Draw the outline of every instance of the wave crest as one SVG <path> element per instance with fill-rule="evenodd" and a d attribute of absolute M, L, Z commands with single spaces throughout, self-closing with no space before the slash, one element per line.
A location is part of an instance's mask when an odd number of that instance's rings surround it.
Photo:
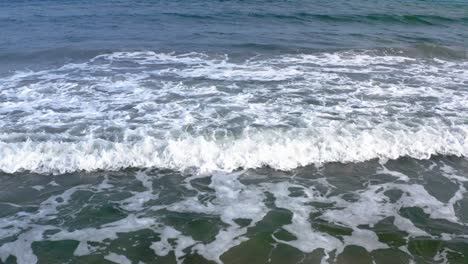
<path fill-rule="evenodd" d="M 113 142 L 97 139 L 78 142 L 36 142 L 30 141 L 14 143 L 0 143 L 0 170 L 9 173 L 28 171 L 39 173 L 64 173 L 76 171 L 115 170 L 131 167 L 145 168 L 150 167 L 167 168 L 181 171 L 194 170 L 200 173 L 208 173 L 216 171 L 232 171 L 240 168 L 249 169 L 267 166 L 281 170 L 288 170 L 307 165 L 331 162 L 360 162 L 373 159 L 395 159 L 406 156 L 418 159 L 427 159 L 434 155 L 445 155 L 468 156 L 468 127 L 462 126 L 449 128 L 424 128 L 417 131 L 402 130 L 396 131 L 376 129 L 354 133 L 350 130 L 315 129 L 303 131 L 269 131 L 245 134 L 238 138 L 209 139 L 202 136 L 195 137 L 191 136 L 162 140 L 149 136 L 134 142 Z"/>

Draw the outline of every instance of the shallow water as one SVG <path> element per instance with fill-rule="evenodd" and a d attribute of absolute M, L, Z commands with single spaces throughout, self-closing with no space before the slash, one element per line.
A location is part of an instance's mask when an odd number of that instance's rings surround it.
<path fill-rule="evenodd" d="M 213 263 L 319 263 L 323 261 L 331 263 L 443 263 L 464 263 L 468 255 L 468 230 L 465 225 L 468 220 L 467 172 L 468 162 L 464 159 L 449 157 L 422 161 L 409 158 L 402 158 L 383 165 L 376 161 L 351 164 L 330 163 L 320 167 L 309 166 L 285 172 L 270 169 L 244 170 L 231 173 L 215 173 L 205 176 L 180 174 L 170 170 L 148 169 L 113 172 L 73 173 L 54 176 L 24 173 L 11 175 L 2 175 L 1 236 L 0 258 L 7 264 L 16 259 L 20 263 L 59 263 L 66 262 L 79 263 L 100 262 L 105 259 L 119 263 Z"/>
<path fill-rule="evenodd" d="M 16 1 L 0 2 L 0 263 L 387 263 L 466 263 L 468 256 L 468 61 L 467 57 L 468 5 L 465 1 L 203 1 Z"/>

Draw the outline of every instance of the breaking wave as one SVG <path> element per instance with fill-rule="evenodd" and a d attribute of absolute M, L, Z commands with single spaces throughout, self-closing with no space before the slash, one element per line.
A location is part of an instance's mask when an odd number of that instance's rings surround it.
<path fill-rule="evenodd" d="M 9 173 L 24 171 L 43 173 L 61 173 L 77 171 L 116 170 L 131 167 L 151 167 L 168 168 L 180 171 L 195 170 L 201 173 L 267 166 L 278 170 L 288 170 L 305 165 L 332 162 L 360 162 L 373 159 L 396 159 L 404 156 L 420 159 L 427 159 L 434 155 L 468 156 L 468 125 L 466 121 L 468 95 L 462 87 L 468 83 L 468 63 L 463 60 L 412 57 L 396 51 L 389 55 L 379 51 L 350 51 L 272 56 L 236 57 L 223 54 L 190 53 L 183 54 L 143 52 L 118 52 L 100 55 L 84 63 L 69 63 L 61 67 L 39 71 L 17 72 L 0 79 L 0 100 L 4 103 L 0 109 L 0 170 Z"/>
<path fill-rule="evenodd" d="M 257 133 L 234 139 L 227 138 L 218 140 L 208 139 L 202 136 L 194 137 L 188 136 L 178 139 L 160 140 L 150 136 L 136 142 L 112 142 L 98 139 L 75 143 L 69 142 L 44 142 L 0 143 L 0 169 L 5 172 L 12 173 L 25 170 L 40 173 L 63 173 L 76 171 L 117 170 L 129 167 L 145 168 L 150 167 L 167 168 L 181 171 L 193 169 L 201 173 L 220 171 L 233 171 L 240 168 L 249 169 L 265 166 L 281 170 L 289 170 L 301 166 L 331 162 L 360 162 L 373 159 L 387 160 L 406 156 L 418 159 L 427 159 L 434 155 L 445 155 L 468 156 L 468 128 L 464 126 L 449 128 L 424 128 L 417 131 L 389 131 L 381 129 L 363 131 L 353 134 L 348 130 L 341 129 L 337 130 L 327 129 L 276 133 L 272 132 Z"/>

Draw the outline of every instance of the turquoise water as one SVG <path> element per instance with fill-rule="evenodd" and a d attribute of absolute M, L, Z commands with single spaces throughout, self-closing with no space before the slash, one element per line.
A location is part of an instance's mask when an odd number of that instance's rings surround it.
<path fill-rule="evenodd" d="M 131 1 L 15 1 L 0 1 L 0 263 L 403 263 L 466 263 L 468 259 L 468 61 L 467 57 L 468 5 L 466 1 Z"/>

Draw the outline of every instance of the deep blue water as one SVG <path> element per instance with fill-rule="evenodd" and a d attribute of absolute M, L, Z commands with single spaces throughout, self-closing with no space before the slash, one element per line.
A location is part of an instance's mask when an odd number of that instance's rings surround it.
<path fill-rule="evenodd" d="M 88 58 L 100 53 L 119 50 L 138 49 L 189 52 L 195 51 L 208 52 L 272 53 L 359 48 L 369 48 L 416 47 L 420 45 L 444 46 L 464 51 L 467 45 L 468 31 L 468 2 L 461 0 L 391 0 L 329 1 L 325 0 L 305 1 L 216 1 L 212 0 L 194 1 L 46 1 L 21 1 L 13 0 L 0 2 L 0 60 L 3 70 L 8 70 L 11 64 L 20 63 L 22 67 L 29 67 L 28 62 L 41 63 L 61 62 L 68 59 Z M 426 53 L 438 53 L 432 47 Z"/>

